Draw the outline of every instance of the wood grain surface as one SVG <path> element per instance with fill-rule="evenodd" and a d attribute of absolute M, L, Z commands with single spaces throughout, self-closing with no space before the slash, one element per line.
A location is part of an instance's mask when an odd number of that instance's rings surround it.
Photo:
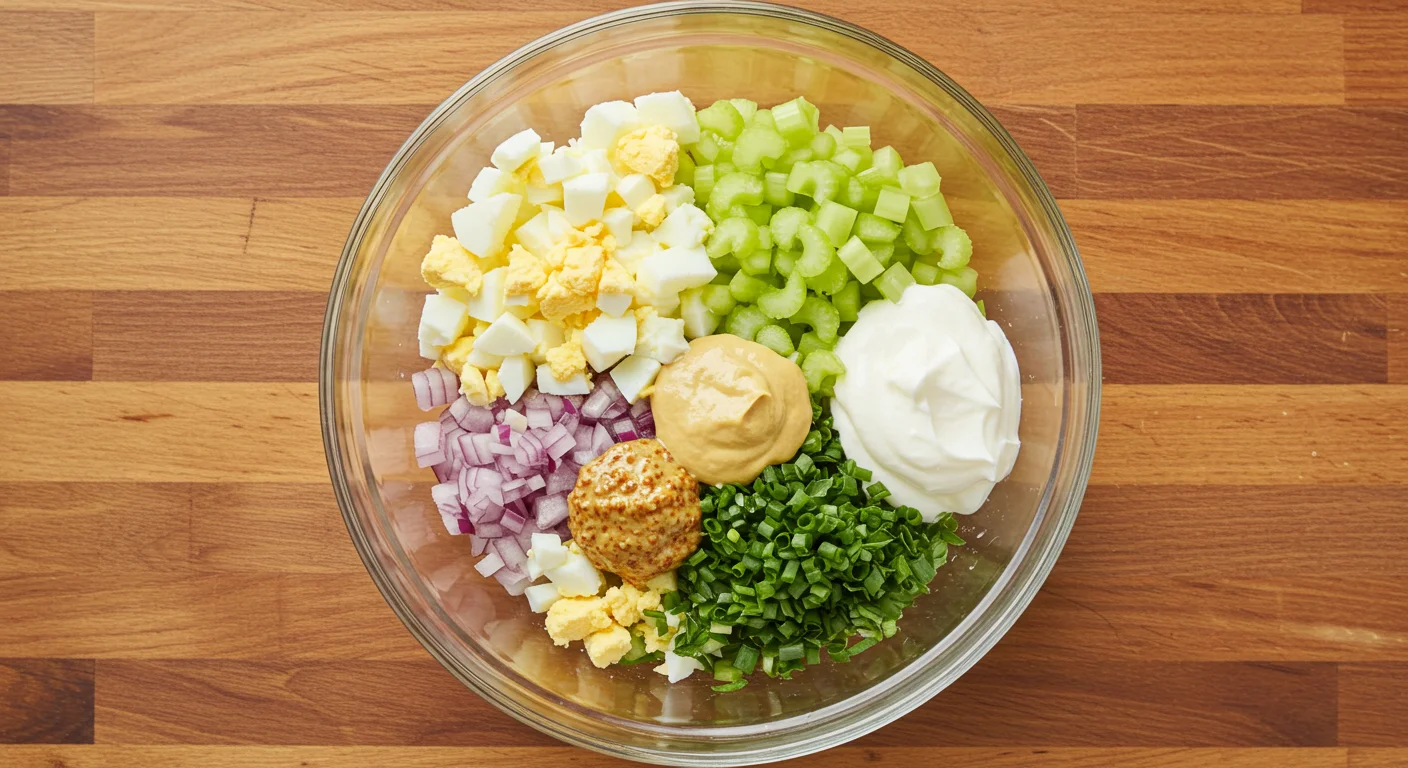
<path fill-rule="evenodd" d="M 479 68 L 553 28 L 621 5 L 615 0 L 0 0 L 0 629 L 0 766 L 22 768 L 277 768 L 616 765 L 620 762 L 562 746 L 497 712 L 439 668 L 386 608 L 349 544 L 328 485 L 318 426 L 315 360 L 326 289 L 350 221 L 387 159 L 433 106 Z M 817 0 L 807 6 L 869 26 L 936 63 L 988 104 L 1033 158 L 1057 196 L 1082 249 L 1100 316 L 1106 387 L 1093 483 L 1067 548 L 1042 592 L 1006 638 L 958 683 L 904 719 L 806 765 L 934 765 L 1003 768 L 1402 768 L 1408 765 L 1408 133 L 1408 2 L 1400 0 L 886 0 L 870 5 Z"/>

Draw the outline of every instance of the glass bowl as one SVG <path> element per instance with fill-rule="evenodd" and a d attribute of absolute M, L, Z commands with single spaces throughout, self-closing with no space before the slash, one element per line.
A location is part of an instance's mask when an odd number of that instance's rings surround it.
<path fill-rule="evenodd" d="M 1005 129 L 964 90 L 914 54 L 859 28 L 821 15 L 756 2 L 656 4 L 599 16 L 543 37 L 484 70 L 436 109 L 406 142 L 380 177 L 352 227 L 331 288 L 321 358 L 321 416 L 332 482 L 354 544 L 388 603 L 431 654 L 468 687 L 524 723 L 575 745 L 645 762 L 703 766 L 751 764 L 793 757 L 837 745 L 891 722 L 938 693 L 976 662 L 1016 620 L 1051 569 L 1075 518 L 1090 470 L 1099 407 L 1099 354 L 1093 303 L 1074 242 L 1045 184 Z M 427 365 L 417 354 L 416 330 L 424 286 L 417 267 L 433 235 L 450 231 L 449 213 L 462 206 L 471 180 L 499 141 L 527 126 L 560 143 L 577 134 L 582 114 L 593 103 L 680 88 L 700 107 L 724 97 L 746 97 L 767 106 L 802 94 L 821 108 L 823 123 L 872 126 L 877 145 L 892 144 L 908 161 L 933 160 L 956 219 L 971 234 L 986 312 L 1005 327 L 1023 373 L 1022 450 L 1015 470 L 978 513 L 962 520 L 961 534 L 968 540 L 901 623 L 899 634 L 846 664 L 822 663 L 784 681 L 758 676 L 742 691 L 716 695 L 702 674 L 674 686 L 642 666 L 598 671 L 579 648 L 555 648 L 525 603 L 474 572 L 466 539 L 447 535 L 430 498 L 431 472 L 415 468 L 411 443 L 412 425 L 428 417 L 416 409 L 408 376 Z"/>

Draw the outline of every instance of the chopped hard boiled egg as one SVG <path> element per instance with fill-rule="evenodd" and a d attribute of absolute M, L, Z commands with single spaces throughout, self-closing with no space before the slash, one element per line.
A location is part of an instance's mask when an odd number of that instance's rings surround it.
<path fill-rule="evenodd" d="M 589 149 L 600 149 L 605 150 L 614 147 L 617 140 L 621 135 L 635 129 L 641 122 L 637 109 L 632 103 L 623 101 L 611 101 L 594 105 L 587 110 L 580 127 L 582 145 Z"/>
<path fill-rule="evenodd" d="M 601 218 L 602 223 L 606 226 L 607 230 L 615 240 L 618 248 L 628 245 L 632 238 L 635 215 L 632 211 L 626 208 L 612 208 L 604 212 Z"/>
<path fill-rule="evenodd" d="M 673 247 L 644 258 L 637 268 L 636 279 L 652 294 L 677 293 L 683 290 L 708 284 L 718 274 L 702 245 L 690 247 Z"/>
<path fill-rule="evenodd" d="M 554 568 L 545 569 L 545 574 L 551 582 L 557 585 L 560 592 L 566 597 L 581 596 L 595 596 L 601 589 L 603 582 L 601 574 L 581 552 L 569 551 L 566 561 Z"/>
<path fill-rule="evenodd" d="M 536 613 L 545 613 L 562 597 L 556 585 L 551 583 L 528 586 L 523 594 L 528 599 L 530 610 Z"/>
<path fill-rule="evenodd" d="M 438 293 L 426 295 L 424 302 L 420 325 L 421 332 L 420 337 L 423 342 L 439 347 L 451 344 L 460 336 L 468 321 L 467 308 L 464 304 Z"/>
<path fill-rule="evenodd" d="M 652 385 L 661 367 L 661 363 L 657 360 L 643 355 L 631 354 L 610 370 L 611 377 L 623 396 L 633 404 L 639 399 L 644 391 Z"/>
<path fill-rule="evenodd" d="M 585 167 L 579 155 L 570 151 L 565 147 L 559 147 L 548 157 L 538 160 L 538 168 L 546 184 L 559 184 L 583 172 Z"/>
<path fill-rule="evenodd" d="M 563 182 L 563 209 L 570 224 L 578 227 L 601 219 L 610 187 L 609 177 L 607 173 L 586 173 Z"/>
<path fill-rule="evenodd" d="M 445 289 L 462 289 L 471 295 L 478 292 L 482 284 L 483 272 L 471 253 L 452 237 L 438 235 L 433 239 L 431 248 L 422 261 L 421 270 L 422 278 L 433 287 Z"/>
<path fill-rule="evenodd" d="M 526 162 L 537 158 L 541 150 L 541 140 L 537 133 L 531 129 L 525 129 L 502 142 L 494 151 L 491 156 L 491 163 L 500 170 L 508 172 L 515 171 Z"/>
<path fill-rule="evenodd" d="M 582 344 L 584 353 L 588 363 L 595 371 L 604 372 L 635 349 L 637 329 L 634 317 L 616 317 L 602 316 L 590 323 L 583 331 Z"/>
<path fill-rule="evenodd" d="M 702 245 L 714 228 L 712 221 L 704 211 L 691 204 L 684 204 L 674 209 L 652 233 L 655 239 L 666 247 L 694 247 Z"/>
<path fill-rule="evenodd" d="M 634 354 L 654 359 L 664 364 L 672 362 L 688 350 L 688 343 L 685 339 L 683 320 L 661 317 L 653 311 L 639 313 L 638 339 Z"/>
<path fill-rule="evenodd" d="M 634 103 L 639 121 L 646 123 L 651 123 L 663 125 L 675 133 L 680 143 L 692 144 L 700 139 L 700 131 L 693 105 L 679 90 L 667 92 L 646 94 L 635 98 Z"/>
<path fill-rule="evenodd" d="M 627 206 L 633 210 L 637 208 L 648 199 L 657 193 L 654 182 L 647 176 L 641 173 L 634 173 L 624 176 L 617 184 L 615 190 L 618 196 L 624 201 Z"/>
<path fill-rule="evenodd" d="M 518 194 L 500 193 L 480 202 L 474 203 L 453 213 L 451 219 L 457 240 L 469 251 L 480 258 L 491 258 L 499 254 L 503 249 L 505 239 L 516 220 L 522 199 Z"/>
<path fill-rule="evenodd" d="M 504 313 L 494 320 L 487 330 L 477 336 L 475 348 L 484 352 L 502 357 L 525 354 L 532 351 L 537 346 L 533 336 L 524 322 L 512 314 Z"/>
<path fill-rule="evenodd" d="M 498 379 L 505 394 L 510 403 L 516 403 L 533 383 L 536 372 L 534 365 L 526 355 L 516 355 L 503 358 L 498 369 Z"/>
<path fill-rule="evenodd" d="M 480 291 L 467 304 L 467 314 L 475 319 L 486 322 L 492 322 L 504 313 L 504 289 L 508 268 L 499 267 L 484 274 Z"/>
<path fill-rule="evenodd" d="M 565 381 L 556 378 L 548 365 L 544 364 L 537 367 L 536 383 L 538 390 L 547 394 L 562 395 L 587 394 L 592 390 L 584 374 L 580 373 Z"/>

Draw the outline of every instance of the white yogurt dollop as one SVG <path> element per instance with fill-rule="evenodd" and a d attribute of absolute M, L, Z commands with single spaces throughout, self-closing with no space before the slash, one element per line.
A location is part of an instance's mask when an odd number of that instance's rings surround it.
<path fill-rule="evenodd" d="M 917 508 L 929 522 L 944 512 L 971 514 L 982 506 L 995 484 L 1010 474 L 1019 452 L 1020 380 L 1016 357 L 1000 326 L 984 318 L 973 301 L 954 286 L 943 284 L 934 286 L 914 285 L 905 290 L 899 302 L 876 301 L 867 305 L 834 350 L 848 371 L 837 379 L 831 410 L 845 453 L 891 490 L 890 502 Z"/>

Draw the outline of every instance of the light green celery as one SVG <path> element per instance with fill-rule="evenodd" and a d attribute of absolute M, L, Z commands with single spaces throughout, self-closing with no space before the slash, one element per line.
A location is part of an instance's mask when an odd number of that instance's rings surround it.
<path fill-rule="evenodd" d="M 693 146 L 691 153 L 698 159 L 700 165 L 714 162 L 718 159 L 719 151 L 718 137 L 708 131 L 702 131 L 699 139 Z"/>
<path fill-rule="evenodd" d="M 735 165 L 726 157 L 721 154 L 719 159 L 715 164 L 715 173 L 717 178 L 721 178 L 729 174 L 734 173 L 737 169 Z"/>
<path fill-rule="evenodd" d="M 726 288 L 730 283 L 734 275 L 734 271 L 718 271 L 708 285 L 722 286 Z M 715 266 L 717 270 L 717 262 Z"/>
<path fill-rule="evenodd" d="M 757 304 L 764 314 L 773 320 L 789 318 L 800 310 L 806 297 L 806 286 L 803 277 L 795 270 L 788 278 L 785 287 L 766 292 L 759 298 Z"/>
<path fill-rule="evenodd" d="M 832 295 L 843 289 L 850 277 L 849 268 L 838 258 L 832 258 L 826 269 L 820 274 L 806 279 L 807 287 L 816 293 L 828 295 Z"/>
<path fill-rule="evenodd" d="M 794 345 L 787 331 L 781 325 L 769 324 L 763 326 L 756 331 L 754 341 L 785 357 L 792 355 L 795 351 Z"/>
<path fill-rule="evenodd" d="M 720 258 L 711 260 L 714 267 L 721 274 L 726 273 L 731 278 L 733 274 L 740 270 L 740 265 L 736 257 L 732 255 L 726 255 Z M 728 281 L 721 281 L 722 284 L 728 284 Z"/>
<path fill-rule="evenodd" d="M 844 134 L 840 129 L 833 125 L 829 125 L 825 127 L 825 132 L 833 137 L 839 146 L 844 144 Z"/>
<path fill-rule="evenodd" d="M 834 202 L 827 201 L 823 203 L 817 212 L 815 219 L 815 226 L 826 234 L 831 243 L 838 247 L 845 242 L 857 218 L 857 210 Z"/>
<path fill-rule="evenodd" d="M 706 245 L 706 250 L 709 257 L 716 260 L 731 254 L 741 258 L 745 257 L 752 253 L 759 245 L 757 224 L 750 219 L 741 217 L 725 218 L 717 224 Z"/>
<path fill-rule="evenodd" d="M 831 161 L 845 168 L 848 173 L 855 174 L 861 172 L 869 167 L 869 158 L 865 153 L 853 147 L 846 147 L 833 154 Z"/>
<path fill-rule="evenodd" d="M 852 236 L 837 252 L 837 256 L 841 260 L 860 283 L 868 283 L 884 271 L 884 267 L 877 261 L 859 237 Z"/>
<path fill-rule="evenodd" d="M 792 322 L 806 325 L 815 332 L 819 341 L 830 344 L 834 344 L 838 336 L 840 318 L 838 310 L 830 303 L 818 297 L 808 296 L 804 301 L 801 309 L 790 318 Z"/>
<path fill-rule="evenodd" d="M 773 246 L 771 231 L 767 222 L 754 222 L 758 224 L 758 234 L 759 242 L 758 249 L 771 250 Z M 771 209 L 769 206 L 769 215 L 771 215 Z"/>
<path fill-rule="evenodd" d="M 919 285 L 936 285 L 939 281 L 940 270 L 936 265 L 928 263 L 917 263 L 912 266 L 911 272 L 914 279 Z"/>
<path fill-rule="evenodd" d="M 745 122 L 750 121 L 758 110 L 758 106 L 756 102 L 747 99 L 739 98 L 734 98 L 728 100 L 736 109 Z"/>
<path fill-rule="evenodd" d="M 833 351 L 821 349 L 810 352 L 803 358 L 801 366 L 809 391 L 815 393 L 822 393 L 828 390 L 829 380 L 846 372 L 845 366 Z"/>
<path fill-rule="evenodd" d="M 803 253 L 801 258 L 795 264 L 796 271 L 800 272 L 803 277 L 811 277 L 822 274 L 831 263 L 834 257 L 834 247 L 824 232 L 810 224 L 803 224 L 798 231 L 798 238 L 802 245 Z"/>
<path fill-rule="evenodd" d="M 735 206 L 762 204 L 763 183 L 761 178 L 737 172 L 733 172 L 718 178 L 709 194 L 708 203 L 708 213 L 717 220 L 725 218 Z"/>
<path fill-rule="evenodd" d="M 758 330 L 769 323 L 768 318 L 755 306 L 747 304 L 741 304 L 731 311 L 724 322 L 724 332 L 752 341 Z"/>
<path fill-rule="evenodd" d="M 775 165 L 773 170 L 786 173 L 790 171 L 795 165 L 809 161 L 813 159 L 813 154 L 811 148 L 801 148 L 799 149 L 790 149 Z"/>
<path fill-rule="evenodd" d="M 987 318 L 984 300 L 977 300 L 975 303 L 983 317 Z"/>
<path fill-rule="evenodd" d="M 792 249 L 796 243 L 798 232 L 802 226 L 809 223 L 810 219 L 808 212 L 803 209 L 794 207 L 785 207 L 778 210 L 774 213 L 770 222 L 770 228 L 774 245 L 782 249 Z"/>
<path fill-rule="evenodd" d="M 953 226 L 954 221 L 948 206 L 942 194 L 935 194 L 930 196 L 913 200 L 911 205 L 919 222 L 925 230 L 931 230 L 941 227 Z"/>
<path fill-rule="evenodd" d="M 786 185 L 788 173 L 769 171 L 764 176 L 764 201 L 777 208 L 789 206 L 795 201 L 795 195 L 787 189 Z"/>
<path fill-rule="evenodd" d="M 795 265 L 798 255 L 795 251 L 778 249 L 775 253 L 773 259 L 773 269 L 780 275 L 785 277 L 790 275 Z"/>
<path fill-rule="evenodd" d="M 971 268 L 965 266 L 953 271 L 941 271 L 939 278 L 941 283 L 952 285 L 958 288 L 971 298 L 975 296 L 977 288 L 977 272 Z"/>
<path fill-rule="evenodd" d="M 894 243 L 868 243 L 867 246 L 870 250 L 872 254 L 883 267 L 887 267 L 893 260 L 896 249 Z"/>
<path fill-rule="evenodd" d="M 678 162 L 678 167 L 674 179 L 674 183 L 691 186 L 693 185 L 694 173 L 696 165 L 687 152 L 679 153 Z"/>
<path fill-rule="evenodd" d="M 836 342 L 822 342 L 814 331 L 808 331 L 803 334 L 796 344 L 798 353 L 804 356 L 819 349 L 824 350 L 829 350 L 834 349 Z"/>
<path fill-rule="evenodd" d="M 799 96 L 797 99 L 777 105 L 772 108 L 774 122 L 779 132 L 795 147 L 804 146 L 816 133 L 815 123 L 812 115 L 815 108 Z"/>
<path fill-rule="evenodd" d="M 867 186 L 872 187 L 884 187 L 895 183 L 893 179 L 886 179 L 881 172 L 877 171 L 874 167 L 870 167 L 863 170 L 856 174 L 855 178 Z"/>
<path fill-rule="evenodd" d="M 898 183 L 899 173 L 903 166 L 903 162 L 899 153 L 892 146 L 885 146 L 874 151 L 871 158 L 871 165 L 869 170 L 873 170 L 878 178 L 882 178 L 892 183 Z"/>
<path fill-rule="evenodd" d="M 788 151 L 787 141 L 775 129 L 759 126 L 751 126 L 744 129 L 738 138 L 733 151 L 733 161 L 741 171 L 755 173 L 761 172 L 764 167 L 770 167 Z"/>
<path fill-rule="evenodd" d="M 809 147 L 816 159 L 830 159 L 835 151 L 837 146 L 835 138 L 829 134 L 821 133 L 812 138 Z"/>
<path fill-rule="evenodd" d="M 732 297 L 730 286 L 711 284 L 702 287 L 701 299 L 707 309 L 716 314 L 722 316 L 729 314 L 737 304 L 737 300 Z"/>
<path fill-rule="evenodd" d="M 772 283 L 760 278 L 749 275 L 742 270 L 735 274 L 730 282 L 729 289 L 734 299 L 740 303 L 747 304 L 754 304 L 761 295 L 775 287 Z"/>
<path fill-rule="evenodd" d="M 768 227 L 773 211 L 772 206 L 766 203 L 762 203 L 757 205 L 748 205 L 742 206 L 743 213 L 760 227 Z"/>
<path fill-rule="evenodd" d="M 908 270 L 902 264 L 892 264 L 881 276 L 876 279 L 876 285 L 882 295 L 888 300 L 898 302 L 904 290 L 916 282 Z"/>
<path fill-rule="evenodd" d="M 759 109 L 747 120 L 748 126 L 758 126 L 776 130 L 776 126 L 770 109 Z"/>
<path fill-rule="evenodd" d="M 861 210 L 873 208 L 873 196 L 877 195 L 876 191 L 862 182 L 857 175 L 848 178 L 846 184 L 841 190 L 840 201 L 849 207 Z"/>
<path fill-rule="evenodd" d="M 901 240 L 894 243 L 895 248 L 892 260 L 893 263 L 903 263 L 908 269 L 915 261 L 916 257 L 908 245 Z"/>
<path fill-rule="evenodd" d="M 926 162 L 905 167 L 898 172 L 899 183 L 904 192 L 914 198 L 928 197 L 940 191 L 941 178 L 932 162 Z"/>
<path fill-rule="evenodd" d="M 943 253 L 939 265 L 943 270 L 955 270 L 966 266 L 971 258 L 972 250 L 972 242 L 965 230 L 955 226 L 945 226 L 934 231 L 936 247 Z"/>
<path fill-rule="evenodd" d="M 807 195 L 819 202 L 831 200 L 837 195 L 846 179 L 846 171 L 841 167 L 825 160 L 816 160 L 795 164 L 789 174 L 787 185 L 787 189 L 796 194 Z"/>
<path fill-rule="evenodd" d="M 707 200 L 715 183 L 715 167 L 711 164 L 696 166 L 694 170 L 693 186 L 697 200 Z"/>
<path fill-rule="evenodd" d="M 759 247 L 744 257 L 739 257 L 740 271 L 746 274 L 755 276 L 768 274 L 771 267 L 772 253 L 771 249 Z M 760 229 L 760 234 L 765 231 Z"/>
<path fill-rule="evenodd" d="M 730 140 L 736 139 L 744 127 L 744 119 L 737 108 L 728 101 L 718 101 L 708 107 L 697 112 L 696 116 L 701 129 L 711 131 L 721 137 Z"/>
<path fill-rule="evenodd" d="M 869 126 L 849 126 L 842 129 L 843 142 L 849 147 L 863 147 L 869 149 L 871 142 L 871 131 Z"/>
<path fill-rule="evenodd" d="M 857 320 L 860 303 L 860 284 L 855 281 L 850 281 L 832 297 L 832 303 L 837 308 L 841 322 L 852 322 Z"/>
<path fill-rule="evenodd" d="M 891 188 L 884 188 L 879 191 L 874 208 L 875 215 L 899 224 L 903 223 L 907 217 L 911 204 L 911 198 L 902 192 Z M 923 223 L 922 216 L 919 222 Z M 938 196 L 941 203 L 942 197 Z"/>
<path fill-rule="evenodd" d="M 853 231 L 855 235 L 868 243 L 892 243 L 901 235 L 901 225 L 868 213 L 861 213 L 857 216 Z"/>
<path fill-rule="evenodd" d="M 714 137 L 718 148 L 718 152 L 714 162 L 719 163 L 731 163 L 732 155 L 735 145 L 732 141 L 719 137 Z"/>
<path fill-rule="evenodd" d="M 916 255 L 925 256 L 934 252 L 936 247 L 934 235 L 925 231 L 915 215 L 911 214 L 903 225 L 904 242 Z"/>

